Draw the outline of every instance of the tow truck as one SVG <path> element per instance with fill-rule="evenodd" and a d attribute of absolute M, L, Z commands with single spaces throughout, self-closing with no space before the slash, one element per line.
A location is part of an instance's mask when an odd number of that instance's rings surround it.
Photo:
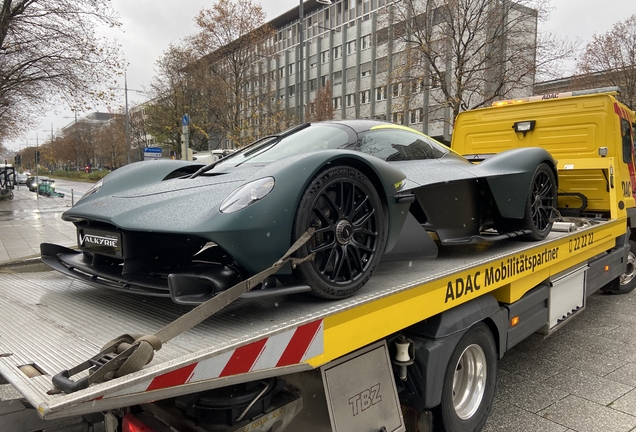
<path fill-rule="evenodd" d="M 630 261 L 633 193 L 625 193 L 620 183 L 629 177 L 629 164 L 633 164 L 633 127 L 629 124 L 629 162 L 623 149 L 622 121 L 629 113 L 617 114 L 613 105 L 603 121 L 611 140 L 596 143 L 580 164 L 574 156 L 559 159 L 559 180 L 563 190 L 558 205 L 564 214 L 546 239 L 535 243 L 518 240 L 441 248 L 437 258 L 382 262 L 363 290 L 349 299 L 327 302 L 303 296 L 237 299 L 198 325 L 172 338 L 143 369 L 65 392 L 55 390 L 54 377 L 88 361 L 117 334 L 149 335 L 192 310 L 163 299 L 131 296 L 105 290 L 97 290 L 58 273 L 45 270 L 36 262 L 15 263 L 0 279 L 0 373 L 24 398 L 0 402 L 0 419 L 5 431 L 229 431 L 351 431 L 386 432 L 443 430 L 457 432 L 481 430 L 492 405 L 499 357 L 534 332 L 550 335 L 586 309 L 586 297 L 600 290 L 624 293 L 632 289 L 633 265 Z M 489 152 L 497 152 L 506 136 L 510 145 L 524 145 L 542 131 L 549 115 L 537 116 L 551 105 L 528 101 L 524 110 L 521 103 L 468 112 L 455 129 L 453 147 L 477 160 Z M 597 169 L 604 187 L 580 188 L 577 183 Z M 486 144 L 493 124 L 502 123 L 491 144 Z M 575 105 L 591 95 L 572 95 L 569 103 Z M 521 122 L 535 121 L 530 130 Z"/>

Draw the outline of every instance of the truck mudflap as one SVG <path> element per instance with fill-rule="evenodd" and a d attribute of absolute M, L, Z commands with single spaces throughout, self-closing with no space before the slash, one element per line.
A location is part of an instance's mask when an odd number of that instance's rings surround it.
<path fill-rule="evenodd" d="M 265 378 L 315 369 L 423 320 L 491 291 L 499 302 L 513 302 L 550 275 L 586 261 L 615 246 L 617 238 L 625 231 L 626 221 L 621 219 L 598 223 L 573 233 L 551 233 L 546 240 L 536 242 L 508 241 L 485 245 L 441 248 L 439 258 L 381 263 L 363 290 L 348 299 L 328 302 L 301 295 L 237 300 L 201 324 L 169 341 L 142 370 L 68 394 L 53 392 L 52 376 L 86 360 L 117 335 L 128 333 L 151 334 L 191 309 L 175 304 L 168 299 L 143 297 L 95 288 L 56 272 L 4 273 L 0 279 L 0 324 L 3 330 L 0 340 L 0 372 L 45 419 L 62 418 L 129 406 Z M 26 368 L 36 373 L 25 375 Z"/>

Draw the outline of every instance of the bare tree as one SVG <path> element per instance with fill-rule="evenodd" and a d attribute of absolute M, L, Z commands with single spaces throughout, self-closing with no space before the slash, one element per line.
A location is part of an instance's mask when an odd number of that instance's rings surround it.
<path fill-rule="evenodd" d="M 125 163 L 127 150 L 126 146 L 125 127 L 125 117 L 122 115 L 114 118 L 101 128 L 98 132 L 98 137 L 97 152 L 106 165 L 115 168 L 120 166 Z"/>
<path fill-rule="evenodd" d="M 62 103 L 74 107 L 85 107 L 109 95 L 95 88 L 96 83 L 106 83 L 122 66 L 119 54 L 119 46 L 96 36 L 95 29 L 96 25 L 118 26 L 119 22 L 108 0 L 3 0 L 0 14 L 0 107 L 0 140 L 11 138 L 30 126 L 35 115 L 41 113 L 53 103 Z"/>
<path fill-rule="evenodd" d="M 636 106 L 636 14 L 618 23 L 609 31 L 601 35 L 594 35 L 592 42 L 588 43 L 578 64 L 578 70 L 583 75 L 578 77 L 577 81 L 580 85 L 589 87 L 612 86 L 619 86 L 621 90 L 620 99 L 632 108 Z"/>
<path fill-rule="evenodd" d="M 195 63 L 198 58 L 188 46 L 182 44 L 171 44 L 157 63 L 158 74 L 154 77 L 150 87 L 150 93 L 155 101 L 146 108 L 146 126 L 149 132 L 156 138 L 159 143 L 180 155 L 181 132 L 182 132 L 181 118 L 191 107 L 190 102 L 191 98 L 188 93 L 186 65 Z"/>
<path fill-rule="evenodd" d="M 135 107 L 129 111 L 129 129 L 131 144 L 131 158 L 136 161 L 139 160 L 143 160 L 143 153 L 144 149 L 152 144 L 150 141 L 151 135 L 149 131 L 148 116 L 146 112 L 147 109 L 153 105 L 150 103 L 145 103 Z M 124 133 L 125 131 L 125 124 L 124 126 Z"/>
<path fill-rule="evenodd" d="M 309 105 L 310 109 L 310 119 L 313 121 L 319 121 L 330 120 L 334 118 L 333 97 L 332 99 L 331 81 L 328 80 L 322 87 L 317 90 L 314 101 Z"/>
<path fill-rule="evenodd" d="M 199 62 L 205 65 L 215 87 L 210 87 L 218 97 L 214 101 L 215 107 L 209 114 L 213 115 L 211 129 L 223 133 L 236 144 L 240 145 L 250 141 L 253 137 L 242 132 L 257 124 L 261 110 L 271 98 L 269 86 L 258 86 L 262 79 L 257 73 L 255 65 L 260 61 L 267 59 L 273 52 L 265 42 L 274 34 L 274 29 L 265 23 L 266 14 L 261 5 L 255 3 L 251 0 L 221 0 L 210 9 L 203 9 L 194 20 L 200 31 L 188 40 L 196 52 L 205 54 Z"/>
<path fill-rule="evenodd" d="M 559 61 L 574 55 L 576 44 L 565 40 L 557 44 L 551 34 L 535 38 L 538 20 L 547 16 L 548 0 L 431 0 L 424 2 L 417 0 L 403 0 L 389 5 L 384 17 L 389 25 L 377 34 L 376 43 L 390 42 L 393 57 L 387 59 L 391 64 L 390 69 L 397 60 L 395 53 L 407 52 L 409 58 L 396 68 L 402 73 L 392 72 L 392 83 L 410 83 L 421 81 L 423 85 L 409 88 L 431 91 L 429 104 L 450 108 L 452 120 L 460 111 L 486 105 L 497 99 L 519 96 L 521 92 L 530 90 L 537 75 L 550 76 L 553 65 Z M 405 103 L 403 107 L 406 112 L 411 103 Z M 414 93 L 408 90 L 408 97 L 412 98 Z"/>

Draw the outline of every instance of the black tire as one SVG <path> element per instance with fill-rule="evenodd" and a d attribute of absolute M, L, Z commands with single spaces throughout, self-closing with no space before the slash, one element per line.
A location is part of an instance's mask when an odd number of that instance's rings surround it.
<path fill-rule="evenodd" d="M 628 254 L 626 270 L 622 275 L 605 286 L 602 291 L 613 294 L 626 294 L 632 292 L 636 287 L 636 242 L 630 239 L 629 242 L 630 249 Z"/>
<path fill-rule="evenodd" d="M 305 256 L 314 252 L 314 260 L 299 265 L 294 274 L 297 281 L 309 285 L 315 296 L 329 299 L 344 298 L 357 292 L 367 281 L 377 266 L 386 244 L 387 228 L 382 203 L 375 188 L 365 175 L 357 169 L 344 166 L 328 167 L 314 177 L 303 194 L 296 213 L 292 231 L 293 241 L 311 227 L 317 229 L 312 238 L 297 251 L 297 256 Z"/>
<path fill-rule="evenodd" d="M 487 326 L 483 323 L 477 323 L 467 331 L 458 343 L 450 359 L 445 374 L 442 392 L 441 405 L 435 409 L 433 420 L 437 430 L 443 430 L 447 432 L 475 432 L 481 430 L 486 421 L 492 405 L 496 381 L 497 365 L 497 355 L 495 343 L 492 334 Z"/>
<path fill-rule="evenodd" d="M 548 235 L 552 227 L 552 223 L 551 219 L 557 204 L 557 185 L 554 173 L 547 164 L 543 163 L 536 168 L 529 190 L 526 204 L 524 217 L 521 223 L 521 229 L 531 231 L 524 237 L 531 240 L 542 240 Z"/>

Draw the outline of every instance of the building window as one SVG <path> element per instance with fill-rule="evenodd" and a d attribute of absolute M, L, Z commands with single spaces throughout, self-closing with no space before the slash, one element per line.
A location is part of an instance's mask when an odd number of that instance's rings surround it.
<path fill-rule="evenodd" d="M 333 74 L 333 82 L 334 84 L 338 84 L 342 82 L 342 78 L 343 72 L 341 71 L 335 71 Z"/>
<path fill-rule="evenodd" d="M 418 78 L 420 79 L 416 79 L 411 82 L 411 94 L 415 94 L 418 93 L 424 89 L 424 83 L 423 78 Z"/>
<path fill-rule="evenodd" d="M 279 78 L 284 78 L 285 74 L 285 69 L 284 67 L 280 67 L 279 70 Z"/>
<path fill-rule="evenodd" d="M 392 84 L 392 96 L 395 97 L 399 97 L 400 95 L 400 89 L 401 85 L 398 83 L 394 83 L 396 84 Z"/>
<path fill-rule="evenodd" d="M 347 42 L 346 47 L 347 51 L 347 55 L 350 55 L 355 53 L 356 51 L 356 42 L 354 39 L 353 41 Z"/>
<path fill-rule="evenodd" d="M 320 81 L 321 79 L 320 83 L 321 81 L 321 87 L 325 87 L 327 82 L 327 75 L 323 75 L 322 77 L 321 75 Z"/>
<path fill-rule="evenodd" d="M 351 107 L 355 106 L 355 94 L 351 93 L 346 95 L 346 105 L 347 107 Z"/>
<path fill-rule="evenodd" d="M 295 95 L 295 85 L 292 85 L 288 87 L 288 96 L 290 96 L 290 97 Z"/>
<path fill-rule="evenodd" d="M 333 108 L 336 110 L 341 108 L 342 104 L 341 97 L 336 97 L 334 98 L 333 99 Z"/>
<path fill-rule="evenodd" d="M 362 36 L 360 40 L 361 42 L 361 49 L 364 50 L 370 48 L 371 44 L 371 35 L 364 35 L 366 36 Z"/>
<path fill-rule="evenodd" d="M 339 45 L 333 48 L 333 60 L 341 58 L 342 54 L 342 47 L 343 46 Z"/>
<path fill-rule="evenodd" d="M 386 100 L 387 97 L 386 92 L 386 86 L 381 86 L 383 87 L 378 87 L 374 90 L 376 90 L 376 101 L 379 101 Z"/>
<path fill-rule="evenodd" d="M 310 91 L 315 91 L 317 87 L 317 80 L 316 78 L 309 80 L 310 87 Z"/>
<path fill-rule="evenodd" d="M 315 68 L 317 65 L 317 63 L 315 62 L 311 63 L 310 64 L 310 68 Z"/>
<path fill-rule="evenodd" d="M 363 104 L 370 103 L 370 90 L 364 90 L 359 93 L 360 104 Z"/>
<path fill-rule="evenodd" d="M 403 124 L 404 118 L 404 117 L 402 112 L 395 112 L 393 113 L 392 114 L 392 119 L 393 123 L 399 124 Z"/>
<path fill-rule="evenodd" d="M 369 70 L 365 71 L 362 71 L 361 73 L 361 77 L 367 77 L 371 75 L 371 71 Z"/>
<path fill-rule="evenodd" d="M 436 73 L 432 73 L 431 76 L 431 88 L 436 88 L 440 87 L 440 81 L 439 77 Z M 440 74 L 444 74 L 445 73 L 444 71 L 440 71 Z"/>
<path fill-rule="evenodd" d="M 288 65 L 288 75 L 290 75 L 294 74 L 294 65 L 293 63 Z"/>
<path fill-rule="evenodd" d="M 415 109 L 410 111 L 410 124 L 413 124 L 422 123 L 424 119 L 424 115 L 423 108 L 418 108 L 420 109 Z"/>
<path fill-rule="evenodd" d="M 329 51 L 327 50 L 321 52 L 321 64 L 324 64 L 328 62 L 329 60 Z"/>

